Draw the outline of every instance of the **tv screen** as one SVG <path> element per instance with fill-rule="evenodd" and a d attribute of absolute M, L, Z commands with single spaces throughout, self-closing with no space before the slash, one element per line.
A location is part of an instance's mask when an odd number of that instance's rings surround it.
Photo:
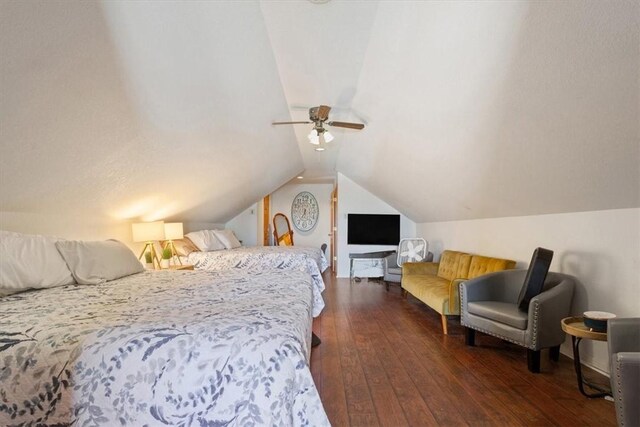
<path fill-rule="evenodd" d="M 400 238 L 400 215 L 384 214 L 348 214 L 348 232 L 347 236 L 348 244 L 359 245 L 398 245 Z"/>

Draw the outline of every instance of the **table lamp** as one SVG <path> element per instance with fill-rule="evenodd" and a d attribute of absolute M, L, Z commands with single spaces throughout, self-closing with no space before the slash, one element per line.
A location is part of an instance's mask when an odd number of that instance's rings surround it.
<path fill-rule="evenodd" d="M 165 223 L 164 227 L 165 238 L 167 241 L 165 248 L 170 248 L 172 256 L 171 259 L 173 259 L 175 256 L 177 259 L 181 266 L 182 264 L 181 260 L 174 245 L 173 240 L 180 239 L 184 238 L 183 227 L 183 223 L 178 222 L 176 223 Z"/>
<path fill-rule="evenodd" d="M 155 268 L 157 262 L 157 269 L 161 268 L 160 262 L 157 256 L 154 245 L 154 241 L 163 240 L 165 237 L 164 221 L 154 221 L 156 222 L 136 223 L 132 223 L 132 233 L 134 242 L 145 242 L 145 245 L 140 255 L 139 259 L 141 259 L 148 250 L 151 254 L 152 262 Z"/>

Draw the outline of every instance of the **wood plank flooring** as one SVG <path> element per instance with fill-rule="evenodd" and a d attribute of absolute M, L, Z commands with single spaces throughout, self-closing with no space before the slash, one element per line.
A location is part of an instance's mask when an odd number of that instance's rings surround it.
<path fill-rule="evenodd" d="M 532 374 L 527 369 L 525 349 L 482 334 L 477 334 L 475 347 L 465 347 L 463 329 L 456 320 L 449 320 L 449 336 L 442 335 L 440 316 L 414 298 L 402 299 L 399 285 L 392 285 L 388 293 L 382 284 L 366 281 L 350 284 L 348 279 L 336 279 L 328 272 L 324 275 L 327 288 L 324 293 L 326 307 L 321 316 L 314 321 L 314 331 L 322 340 L 322 344 L 312 350 L 311 369 L 325 409 L 333 426 L 428 426 L 432 425 L 567 426 L 599 426 L 616 425 L 614 403 L 601 399 L 587 399 L 578 392 L 572 360 L 562 355 L 559 362 L 553 362 L 542 352 L 542 374 Z M 586 369 L 585 374 L 592 378 L 598 374 Z M 599 382 L 606 383 L 607 379 L 599 374 Z"/>

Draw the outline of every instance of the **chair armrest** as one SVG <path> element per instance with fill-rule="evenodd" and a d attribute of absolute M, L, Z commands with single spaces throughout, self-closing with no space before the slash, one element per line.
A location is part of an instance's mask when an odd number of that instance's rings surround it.
<path fill-rule="evenodd" d="M 503 302 L 516 303 L 526 275 L 526 270 L 505 270 L 488 274 L 472 279 L 464 281 L 460 284 L 460 290 L 464 295 L 464 299 L 469 302 L 478 301 L 498 301 Z"/>
<path fill-rule="evenodd" d="M 610 358 L 614 353 L 625 352 L 640 352 L 640 318 L 615 318 L 608 321 L 608 334 L 607 332 L 609 352 Z"/>
<path fill-rule="evenodd" d="M 610 376 L 611 386 L 615 402 L 618 425 L 640 425 L 640 410 L 637 404 L 637 398 L 640 393 L 640 360 L 640 352 L 618 352 L 611 361 L 612 369 Z"/>
<path fill-rule="evenodd" d="M 531 331 L 531 340 L 530 347 L 536 350 L 559 345 L 564 342 L 565 334 L 561 327 L 561 320 L 569 315 L 573 296 L 574 286 L 574 280 L 568 276 L 555 286 L 541 293 L 532 299 L 529 306 L 528 317 L 528 330 Z"/>
<path fill-rule="evenodd" d="M 402 267 L 403 276 L 414 275 L 437 275 L 438 269 L 439 264 L 431 262 L 405 262 Z"/>

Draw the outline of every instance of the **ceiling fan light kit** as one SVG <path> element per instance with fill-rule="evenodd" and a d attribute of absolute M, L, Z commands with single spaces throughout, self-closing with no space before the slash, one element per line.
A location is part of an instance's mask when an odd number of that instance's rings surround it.
<path fill-rule="evenodd" d="M 323 135 L 325 143 L 330 143 L 334 138 L 332 134 L 327 130 L 326 129 Z"/>
<path fill-rule="evenodd" d="M 294 124 L 314 124 L 313 128 L 307 137 L 309 141 L 312 145 L 319 145 L 314 149 L 317 151 L 323 151 L 326 149 L 320 146 L 320 135 L 325 143 L 329 143 L 336 138 L 323 126 L 325 125 L 360 130 L 364 128 L 365 125 L 360 123 L 356 123 L 332 121 L 327 121 L 329 112 L 332 108 L 321 104 L 320 106 L 309 108 L 309 121 L 274 122 L 272 123 L 273 125 Z"/>
<path fill-rule="evenodd" d="M 320 143 L 320 138 L 317 130 L 315 129 L 313 129 L 309 134 L 308 136 L 307 136 L 310 143 L 314 145 L 319 145 Z"/>

